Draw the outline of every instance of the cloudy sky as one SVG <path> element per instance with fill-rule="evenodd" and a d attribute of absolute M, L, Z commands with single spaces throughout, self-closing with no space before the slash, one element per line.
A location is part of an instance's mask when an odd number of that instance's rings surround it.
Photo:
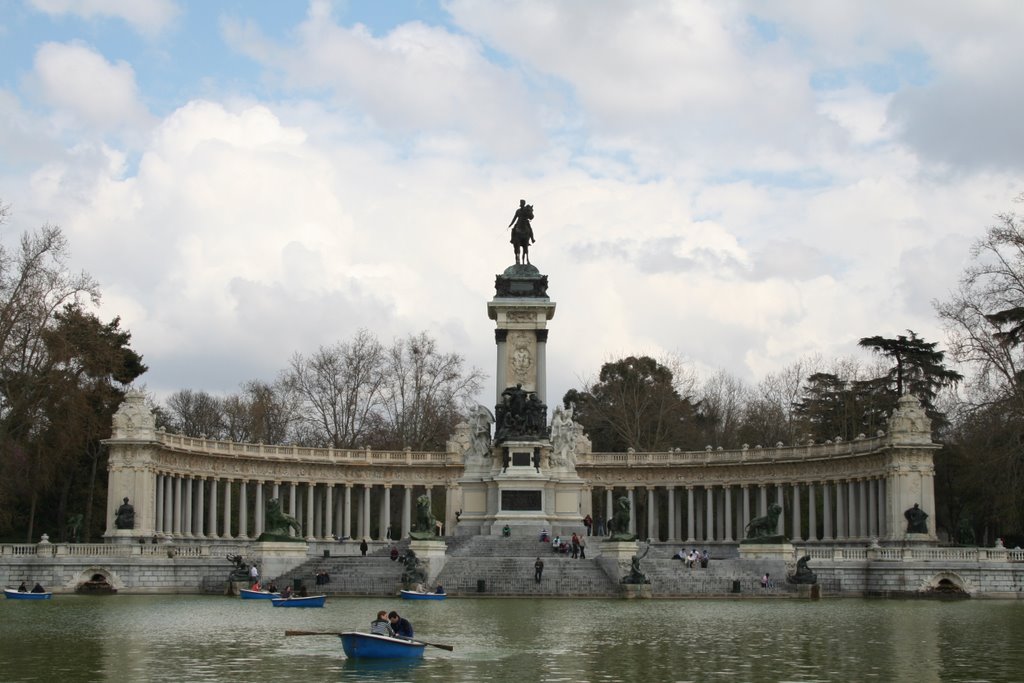
<path fill-rule="evenodd" d="M 250 378 L 272 379 L 296 350 L 307 353 L 368 327 L 385 341 L 424 329 L 492 377 L 483 399 L 493 397 L 493 324 L 485 315 L 496 275 L 513 262 L 506 227 L 521 197 L 536 205 L 534 263 L 548 275 L 557 310 L 549 339 L 549 394 L 555 398 L 616 356 L 679 354 L 704 376 L 720 368 L 751 382 L 812 352 L 831 357 L 855 354 L 857 338 L 913 329 L 932 341 L 943 337 L 930 302 L 953 288 L 975 239 L 1022 189 L 1024 5 L 1016 0 L 845 2 L 614 1 L 262 2 L 242 0 L 0 0 L 0 196 L 13 210 L 2 239 L 46 223 L 59 224 L 70 238 L 74 264 L 100 280 L 104 318 L 119 315 L 151 369 L 143 380 L 158 396 L 183 387 L 228 393 Z"/>

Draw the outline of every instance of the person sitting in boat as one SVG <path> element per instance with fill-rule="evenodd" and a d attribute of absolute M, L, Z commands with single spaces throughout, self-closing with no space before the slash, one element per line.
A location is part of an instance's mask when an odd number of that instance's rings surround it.
<path fill-rule="evenodd" d="M 273 580 L 271 580 L 267 587 L 267 591 L 271 593 L 277 593 L 278 591 L 276 584 Z"/>
<path fill-rule="evenodd" d="M 25 582 L 23 580 L 20 585 L 18 589 L 18 592 L 28 592 L 28 589 Z"/>
<path fill-rule="evenodd" d="M 391 637 L 394 637 L 394 631 L 389 620 L 386 611 L 382 610 L 377 613 L 377 618 L 371 622 L 370 628 L 370 632 L 374 634 Z"/>
<path fill-rule="evenodd" d="M 282 598 L 291 598 L 293 594 L 293 590 L 291 586 L 286 586 L 284 590 L 280 593 Z"/>
<path fill-rule="evenodd" d="M 308 597 L 308 592 L 306 587 L 304 583 L 300 585 L 298 596 L 301 598 Z"/>
<path fill-rule="evenodd" d="M 441 594 L 441 595 L 445 594 L 445 591 L 442 585 L 438 584 L 434 592 L 436 593 L 434 594 Z"/>
<path fill-rule="evenodd" d="M 41 584 L 37 582 L 34 586 L 31 591 L 33 593 L 45 593 L 46 591 L 41 585 Z"/>
<path fill-rule="evenodd" d="M 421 583 L 417 583 L 414 587 L 415 592 L 422 594 L 427 592 L 426 591 L 424 585 Z"/>
<path fill-rule="evenodd" d="M 414 631 L 410 622 L 406 619 L 402 617 L 396 611 L 392 611 L 388 614 L 388 618 L 395 633 L 396 637 L 412 639 L 414 636 Z"/>
<path fill-rule="evenodd" d="M 257 580 L 252 584 L 251 589 L 255 591 L 261 591 L 262 587 L 259 581 Z"/>

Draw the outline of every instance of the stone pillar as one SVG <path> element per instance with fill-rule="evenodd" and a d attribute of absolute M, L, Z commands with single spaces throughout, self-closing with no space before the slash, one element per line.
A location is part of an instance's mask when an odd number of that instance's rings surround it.
<path fill-rule="evenodd" d="M 404 485 L 402 509 L 402 521 L 401 538 L 408 538 L 411 531 L 412 501 L 412 485 Z"/>
<path fill-rule="evenodd" d="M 334 511 L 333 490 L 334 484 L 329 483 L 325 485 L 324 499 L 325 497 L 324 508 L 324 521 L 323 538 L 329 540 L 333 538 L 333 521 Z"/>
<path fill-rule="evenodd" d="M 859 503 L 859 521 L 860 537 L 867 538 L 872 536 L 868 522 L 868 500 L 867 491 L 869 482 L 862 478 L 858 483 L 859 494 L 860 498 Z"/>
<path fill-rule="evenodd" d="M 855 480 L 849 480 L 847 484 L 848 526 L 848 535 L 851 539 L 856 538 L 862 535 L 858 527 L 856 484 Z"/>
<path fill-rule="evenodd" d="M 706 522 L 705 542 L 710 542 L 715 540 L 714 518 L 714 489 L 709 486 L 705 486 L 704 490 L 705 494 Z"/>
<path fill-rule="evenodd" d="M 884 478 L 878 479 L 878 504 L 879 532 L 879 536 L 892 538 L 894 535 L 894 531 L 891 527 L 891 519 L 887 513 L 888 508 L 886 500 L 887 494 L 887 484 Z"/>
<path fill-rule="evenodd" d="M 759 492 L 759 516 L 766 516 L 768 504 L 767 501 L 767 484 L 758 484 Z"/>
<path fill-rule="evenodd" d="M 823 530 L 822 541 L 832 541 L 834 538 L 834 534 L 832 512 L 831 489 L 831 483 L 827 481 L 822 483 L 823 509 Z"/>
<path fill-rule="evenodd" d="M 232 514 L 231 505 L 231 480 L 224 480 L 223 522 L 223 529 L 222 538 L 233 538 L 231 531 Z"/>
<path fill-rule="evenodd" d="M 630 505 L 630 511 L 629 534 L 637 534 L 635 494 L 635 489 L 632 485 L 626 488 Z"/>
<path fill-rule="evenodd" d="M 614 509 L 614 504 L 613 495 L 614 491 L 613 487 L 606 487 L 606 506 L 605 517 L 606 523 L 605 530 L 606 534 L 610 534 Z"/>
<path fill-rule="evenodd" d="M 785 535 L 785 517 L 784 490 L 784 484 L 776 484 L 776 503 L 780 509 L 780 513 L 777 522 L 776 533 L 780 535 Z"/>
<path fill-rule="evenodd" d="M 154 531 L 158 533 L 162 533 L 164 529 L 163 518 L 164 476 L 164 474 L 156 474 L 156 486 L 154 526 Z"/>
<path fill-rule="evenodd" d="M 298 520 L 297 509 L 297 482 L 289 482 L 289 495 L 288 514 Z M 289 527 L 289 535 L 293 537 L 296 533 L 295 530 Z M 306 527 L 300 521 L 300 525 L 303 527 L 304 531 Z"/>
<path fill-rule="evenodd" d="M 238 538 L 245 540 L 249 538 L 248 533 L 248 481 L 243 479 L 239 483 L 239 531 Z"/>
<path fill-rule="evenodd" d="M 206 480 L 201 478 L 196 481 L 196 513 L 195 534 L 197 538 L 205 538 L 205 496 Z"/>
<path fill-rule="evenodd" d="M 390 483 L 383 486 L 383 493 L 381 503 L 380 526 L 380 537 L 383 539 L 390 539 L 391 535 L 391 521 L 390 517 L 391 501 L 390 499 L 391 487 Z"/>
<path fill-rule="evenodd" d="M 209 506 L 209 511 L 207 523 L 207 537 L 214 539 L 219 537 L 217 521 L 218 499 L 218 481 L 215 477 L 209 480 L 210 491 Z"/>
<path fill-rule="evenodd" d="M 498 404 L 502 402 L 502 393 L 508 386 L 506 361 L 507 353 L 507 339 L 508 329 L 495 329 L 496 357 L 496 390 L 495 403 Z"/>
<path fill-rule="evenodd" d="M 537 375 L 536 380 L 536 393 L 539 399 L 546 404 L 547 403 L 546 390 L 546 343 L 549 331 L 545 328 L 536 330 Z"/>
<path fill-rule="evenodd" d="M 647 521 L 646 536 L 648 539 L 657 540 L 656 519 L 656 510 L 655 491 L 653 486 L 646 487 L 647 499 Z"/>
<path fill-rule="evenodd" d="M 750 490 L 748 484 L 741 484 L 742 496 L 742 524 L 744 533 L 740 535 L 740 540 L 745 539 L 745 531 L 751 520 L 750 509 Z"/>
<path fill-rule="evenodd" d="M 802 524 L 801 511 L 800 486 L 797 482 L 792 485 L 792 499 L 793 503 L 792 522 L 792 540 L 798 542 L 802 541 Z"/>
<path fill-rule="evenodd" d="M 667 514 L 668 530 L 667 528 L 668 541 L 673 542 L 678 540 L 675 516 L 675 498 L 674 494 L 675 490 L 675 486 L 667 486 Z"/>
<path fill-rule="evenodd" d="M 170 475 L 165 475 L 164 508 L 164 522 L 163 526 L 165 534 L 172 534 L 174 529 L 173 524 L 174 517 L 173 512 L 174 495 L 173 494 L 173 483 L 176 478 Z"/>
<path fill-rule="evenodd" d="M 705 501 L 707 497 L 705 488 L 701 488 L 695 489 L 696 517 L 695 521 L 696 539 L 699 543 L 705 541 L 704 513 Z"/>
<path fill-rule="evenodd" d="M 848 528 L 845 518 L 845 508 L 843 492 L 844 487 L 842 482 L 836 482 L 835 487 L 836 523 L 836 541 L 848 540 Z"/>
<path fill-rule="evenodd" d="M 315 483 L 311 482 L 306 484 L 306 512 L 307 526 L 304 526 L 304 530 L 308 539 L 315 540 Z"/>
<path fill-rule="evenodd" d="M 368 540 L 372 540 L 371 529 L 371 500 L 372 484 L 364 484 L 363 489 L 362 509 L 361 530 L 360 537 Z"/>
<path fill-rule="evenodd" d="M 817 484 L 811 481 L 808 485 L 808 508 L 809 512 L 808 519 L 808 542 L 814 542 L 818 540 L 817 527 L 816 492 Z"/>
<path fill-rule="evenodd" d="M 254 490 L 254 537 L 257 538 L 265 531 L 265 515 L 264 488 L 265 482 L 256 480 Z"/>
<path fill-rule="evenodd" d="M 723 488 L 724 506 L 724 527 L 725 529 L 724 542 L 733 542 L 733 516 L 731 490 L 732 487 L 727 485 Z"/>
<path fill-rule="evenodd" d="M 691 544 L 695 542 L 695 512 L 694 489 L 693 485 L 686 486 L 687 494 L 687 508 L 688 512 L 687 525 L 687 543 Z"/>
<path fill-rule="evenodd" d="M 352 500 L 353 484 L 346 482 L 344 494 L 344 511 L 343 536 L 350 539 L 352 538 Z"/>
<path fill-rule="evenodd" d="M 183 486 L 183 534 L 188 538 L 194 538 L 192 526 L 193 516 L 193 508 L 194 502 L 192 492 L 192 484 L 193 478 L 190 476 L 185 479 Z"/>
<path fill-rule="evenodd" d="M 174 537 L 178 538 L 182 536 L 182 477 L 176 474 L 173 478 L 173 498 L 172 519 Z"/>

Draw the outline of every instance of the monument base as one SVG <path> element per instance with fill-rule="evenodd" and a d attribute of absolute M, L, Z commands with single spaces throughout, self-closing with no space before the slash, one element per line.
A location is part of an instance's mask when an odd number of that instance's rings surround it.
<path fill-rule="evenodd" d="M 447 544 L 441 539 L 435 540 L 410 540 L 409 549 L 415 553 L 417 558 L 422 562 L 426 570 L 426 583 L 428 587 L 432 586 L 445 565 Z"/>
<path fill-rule="evenodd" d="M 260 571 L 261 581 L 265 582 L 282 575 L 300 565 L 307 560 L 308 544 L 304 542 L 284 541 L 270 541 L 268 542 L 255 542 L 250 545 L 250 551 Z"/>
<path fill-rule="evenodd" d="M 116 529 L 104 535 L 106 542 L 117 545 L 136 544 L 141 536 L 133 529 Z"/>
<path fill-rule="evenodd" d="M 639 550 L 639 543 L 636 541 L 605 541 L 598 544 L 602 557 L 608 559 L 613 559 L 621 562 L 625 562 L 627 566 L 630 564 L 633 556 L 638 554 Z"/>
<path fill-rule="evenodd" d="M 795 561 L 795 550 L 793 544 L 786 542 L 780 543 L 744 543 L 739 546 L 740 559 L 779 560 L 784 562 L 791 563 Z"/>
<path fill-rule="evenodd" d="M 651 584 L 622 584 L 622 594 L 625 599 L 648 599 L 652 598 Z"/>

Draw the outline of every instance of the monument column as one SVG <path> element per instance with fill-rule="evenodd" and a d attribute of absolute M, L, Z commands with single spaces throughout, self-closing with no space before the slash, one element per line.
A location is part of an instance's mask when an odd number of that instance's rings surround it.
<path fill-rule="evenodd" d="M 694 489 L 694 485 L 686 485 L 687 495 L 687 543 L 695 543 L 695 512 Z"/>
<path fill-rule="evenodd" d="M 205 494 L 206 482 L 205 478 L 199 478 L 196 482 L 196 507 L 195 534 L 197 538 L 205 538 Z"/>
<path fill-rule="evenodd" d="M 802 541 L 802 522 L 801 513 L 800 486 L 799 482 L 792 485 L 792 499 L 793 503 L 792 522 L 792 540 L 798 542 Z"/>
<path fill-rule="evenodd" d="M 163 474 L 157 474 L 155 478 L 156 482 L 155 509 L 153 528 L 155 533 L 162 533 L 163 529 L 163 499 L 164 491 Z"/>
<path fill-rule="evenodd" d="M 243 479 L 239 483 L 240 494 L 239 497 L 239 531 L 238 538 L 243 539 L 248 539 L 248 481 Z"/>
<path fill-rule="evenodd" d="M 846 523 L 845 516 L 843 489 L 843 482 L 839 481 L 835 483 L 836 523 L 836 540 L 846 540 L 848 537 L 848 527 Z"/>
<path fill-rule="evenodd" d="M 817 485 L 815 482 L 809 482 L 808 487 L 808 542 L 814 542 L 818 540 L 817 531 L 816 489 Z"/>
<path fill-rule="evenodd" d="M 347 482 L 345 486 L 343 506 L 344 508 L 343 531 L 343 536 L 348 539 L 352 539 L 352 498 L 353 484 Z"/>
<path fill-rule="evenodd" d="M 827 481 L 822 483 L 823 511 L 823 532 L 822 541 L 833 541 L 833 531 L 831 493 L 831 483 Z"/>
<path fill-rule="evenodd" d="M 673 542 L 678 540 L 677 533 L 677 528 L 675 522 L 675 486 L 666 486 L 667 500 L 667 517 L 668 527 L 667 531 L 668 537 L 668 541 Z"/>
<path fill-rule="evenodd" d="M 334 508 L 333 493 L 334 483 L 325 484 L 324 523 L 323 538 L 328 539 L 333 539 L 334 530 L 333 526 Z"/>
<path fill-rule="evenodd" d="M 390 539 L 391 537 L 391 484 L 384 484 L 381 506 L 381 531 L 380 535 L 382 539 Z"/>
<path fill-rule="evenodd" d="M 723 488 L 724 504 L 724 522 L 725 530 L 724 541 L 729 542 L 733 542 L 733 517 L 731 487 L 727 485 Z"/>
<path fill-rule="evenodd" d="M 630 506 L 630 510 L 629 533 L 635 535 L 637 534 L 636 514 L 635 493 L 635 487 L 630 485 L 627 489 L 628 498 Z"/>
<path fill-rule="evenodd" d="M 705 486 L 704 491 L 705 491 L 706 523 L 705 541 L 709 542 L 716 541 L 714 525 L 714 488 L 710 486 Z"/>
<path fill-rule="evenodd" d="M 185 536 L 189 538 L 193 538 L 193 507 L 194 503 L 193 496 L 193 477 L 190 476 L 185 479 L 184 488 L 184 513 L 183 528 Z"/>
<path fill-rule="evenodd" d="M 784 535 L 785 519 L 784 489 L 784 485 L 780 483 L 776 485 L 776 504 L 779 506 L 780 512 L 777 522 L 776 532 L 780 535 Z"/>
<path fill-rule="evenodd" d="M 543 403 L 547 404 L 546 387 L 546 344 L 549 330 L 545 329 L 539 329 L 535 330 L 536 338 L 537 368 L 536 393 L 538 397 Z"/>
<path fill-rule="evenodd" d="M 231 479 L 224 480 L 223 523 L 223 529 L 222 538 L 233 538 L 231 531 L 232 514 L 231 503 Z"/>
<path fill-rule="evenodd" d="M 496 358 L 496 395 L 495 400 L 496 404 L 501 402 L 504 389 L 508 387 L 506 362 L 507 350 L 507 343 L 508 329 L 499 328 L 494 330 L 497 357 Z"/>
<path fill-rule="evenodd" d="M 217 514 L 218 504 L 218 480 L 212 477 L 209 481 L 210 494 L 209 503 L 209 512 L 207 524 L 208 530 L 206 535 L 210 538 L 218 538 Z"/>
<path fill-rule="evenodd" d="M 307 539 L 315 540 L 315 502 L 314 498 L 315 488 L 315 483 L 309 482 L 306 486 L 306 523 L 304 529 Z"/>
<path fill-rule="evenodd" d="M 656 520 L 655 486 L 646 486 L 647 498 L 647 526 L 645 536 L 650 539 L 657 540 L 656 533 L 657 533 L 655 520 Z"/>
<path fill-rule="evenodd" d="M 401 538 L 408 538 L 411 531 L 412 489 L 412 485 L 404 485 L 402 509 L 402 521 Z"/>
<path fill-rule="evenodd" d="M 741 484 L 742 496 L 742 524 L 744 532 L 741 536 L 740 540 L 744 539 L 746 528 L 749 523 L 751 518 L 750 513 L 750 490 L 748 484 Z"/>

